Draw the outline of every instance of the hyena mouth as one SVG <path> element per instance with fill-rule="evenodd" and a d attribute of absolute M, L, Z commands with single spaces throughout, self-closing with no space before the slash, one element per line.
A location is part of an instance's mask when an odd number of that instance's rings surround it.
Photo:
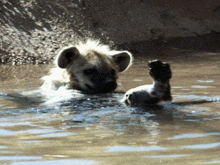
<path fill-rule="evenodd" d="M 106 93 L 111 92 L 115 90 L 117 86 L 117 83 L 115 82 L 109 82 L 111 83 L 102 84 L 98 84 L 93 87 L 87 84 L 85 84 L 87 88 L 87 90 L 83 92 L 90 93 Z"/>
<path fill-rule="evenodd" d="M 114 81 L 107 83 L 99 87 L 98 86 L 98 91 L 101 93 L 107 93 L 113 91 L 117 88 L 117 83 Z"/>

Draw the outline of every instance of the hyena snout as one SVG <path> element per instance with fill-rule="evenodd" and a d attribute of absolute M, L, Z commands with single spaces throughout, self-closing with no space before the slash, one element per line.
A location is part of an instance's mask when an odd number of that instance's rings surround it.
<path fill-rule="evenodd" d="M 101 74 L 97 73 L 93 75 L 91 79 L 92 85 L 92 86 L 88 84 L 86 84 L 86 86 L 91 92 L 96 93 L 105 93 L 113 91 L 117 86 L 117 82 L 115 77 L 108 73 L 107 74 L 103 73 Z"/>

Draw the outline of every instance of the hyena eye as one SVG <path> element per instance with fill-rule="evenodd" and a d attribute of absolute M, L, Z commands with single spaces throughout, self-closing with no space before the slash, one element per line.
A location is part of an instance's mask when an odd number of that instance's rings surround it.
<path fill-rule="evenodd" d="M 96 71 L 97 73 L 97 70 L 93 68 L 89 69 L 86 69 L 82 72 L 86 75 L 90 75 L 95 73 Z"/>
<path fill-rule="evenodd" d="M 114 76 L 115 76 L 116 72 L 113 68 L 111 71 L 111 75 Z"/>

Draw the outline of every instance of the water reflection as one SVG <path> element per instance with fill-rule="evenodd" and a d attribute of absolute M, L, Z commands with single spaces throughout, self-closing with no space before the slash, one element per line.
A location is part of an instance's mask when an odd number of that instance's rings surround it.
<path fill-rule="evenodd" d="M 188 155 L 181 155 L 175 154 L 177 155 L 153 155 L 145 156 L 145 158 L 153 158 L 158 159 L 165 158 L 169 159 L 170 158 L 174 158 L 185 157 Z"/>
<path fill-rule="evenodd" d="M 0 129 L 0 135 L 3 136 L 11 136 L 15 134 L 16 133 L 10 132 L 12 131 L 4 130 Z"/>
<path fill-rule="evenodd" d="M 161 150 L 165 150 L 168 149 L 163 147 L 157 146 L 145 146 L 137 147 L 121 146 L 116 146 L 112 147 L 107 147 L 107 152 L 134 152 L 149 151 L 154 151 Z"/>
<path fill-rule="evenodd" d="M 202 89 L 211 88 L 216 88 L 212 86 L 196 85 L 194 85 L 190 87 L 195 88 Z"/>
<path fill-rule="evenodd" d="M 5 146 L 0 146 L 0 149 L 7 149 L 9 147 Z"/>
<path fill-rule="evenodd" d="M 68 165 L 93 165 L 98 164 L 97 162 L 88 160 L 59 160 L 55 161 L 46 161 L 30 162 L 24 162 L 12 163 L 12 165 L 31 165 L 29 164 L 34 165 L 59 165 L 63 164 Z"/>
<path fill-rule="evenodd" d="M 217 143 L 213 143 L 201 144 L 190 145 L 184 146 L 181 148 L 195 149 L 207 149 L 220 147 L 220 142 L 215 142 Z"/>
<path fill-rule="evenodd" d="M 55 137 L 60 138 L 58 137 L 72 136 L 76 135 L 76 134 L 68 132 L 59 132 L 61 133 L 56 133 L 46 134 L 40 135 L 40 137 L 44 137 L 47 138 L 51 137 Z"/>
<path fill-rule="evenodd" d="M 220 164 L 220 160 L 214 160 L 212 161 L 204 162 L 204 164 Z"/>
<path fill-rule="evenodd" d="M 8 160 L 12 161 L 25 160 L 33 160 L 42 159 L 42 157 L 32 156 L 1 156 L 0 159 L 0 161 L 4 161 Z"/>
<path fill-rule="evenodd" d="M 194 138 L 198 138 L 210 136 L 220 136 L 220 132 L 211 132 L 209 133 L 195 133 L 187 134 L 177 135 L 173 137 L 167 138 L 170 140 L 179 139 Z"/>

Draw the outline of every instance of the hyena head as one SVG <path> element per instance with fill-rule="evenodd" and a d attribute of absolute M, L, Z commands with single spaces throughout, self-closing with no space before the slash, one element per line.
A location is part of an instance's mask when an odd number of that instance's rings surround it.
<path fill-rule="evenodd" d="M 131 65 L 132 61 L 132 56 L 129 52 L 125 51 L 111 51 L 108 46 L 99 44 L 99 42 L 93 41 L 88 41 L 84 44 L 82 43 L 76 46 L 72 46 L 64 48 L 59 54 L 57 61 L 58 67 L 62 68 L 66 70 L 70 77 L 70 83 L 73 89 L 77 89 L 83 91 L 87 93 L 105 93 L 113 91 L 117 87 L 117 83 L 118 73 L 124 71 Z"/>

